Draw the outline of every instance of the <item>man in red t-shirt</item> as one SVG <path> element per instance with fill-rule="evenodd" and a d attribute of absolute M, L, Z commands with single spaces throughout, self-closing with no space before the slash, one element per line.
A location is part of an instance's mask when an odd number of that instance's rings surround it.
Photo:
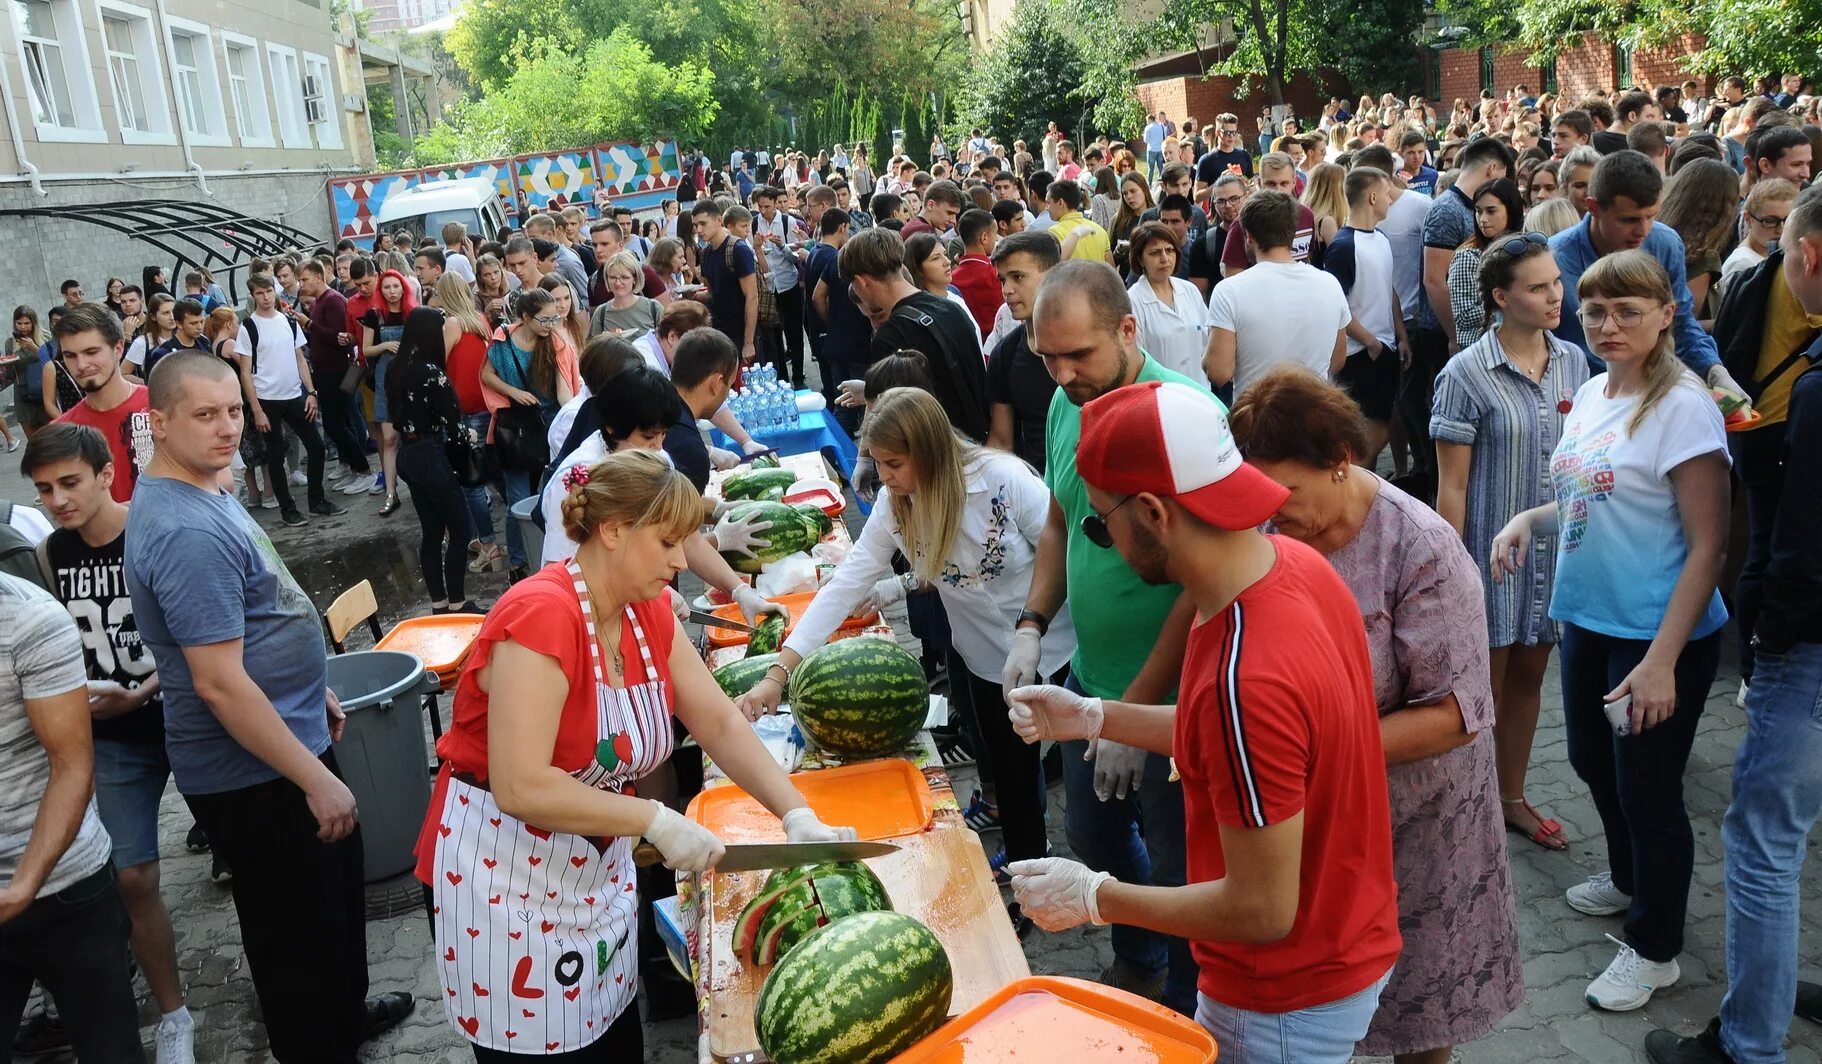
<path fill-rule="evenodd" d="M 1102 738 L 1174 756 L 1184 787 L 1188 886 L 1172 888 L 1133 886 L 1058 857 L 1010 864 L 1015 899 L 1036 924 L 1053 931 L 1091 922 L 1135 925 L 1188 938 L 1200 969 L 1197 1020 L 1217 1038 L 1223 1064 L 1293 1060 L 1303 1064 L 1345 1064 L 1367 1029 L 1400 948 L 1386 778 L 1367 644 L 1353 596 L 1322 555 L 1295 541 L 1257 531 L 1290 494 L 1240 457 L 1220 404 L 1201 389 L 1156 380 L 1119 389 L 1084 406 L 1077 462 L 1094 510 L 1083 527 L 1090 541 L 1116 549 L 1147 583 L 1180 583 L 1199 611 L 1188 639 L 1177 706 L 1140 706 L 1087 697 L 1050 685 L 1012 691 L 1011 721 L 1025 740 Z"/>
<path fill-rule="evenodd" d="M 997 226 L 992 213 L 971 207 L 961 215 L 957 222 L 957 234 L 963 245 L 963 254 L 952 270 L 952 283 L 960 292 L 983 337 L 990 335 L 994 329 L 996 315 L 1004 302 L 1001 286 L 991 256 L 998 239 Z"/>
<path fill-rule="evenodd" d="M 100 431 L 111 449 L 115 474 L 109 491 L 116 502 L 130 502 L 140 469 L 152 459 L 153 445 L 146 386 L 129 382 L 120 371 L 125 339 L 118 319 L 103 304 L 81 303 L 65 311 L 52 327 L 64 366 L 84 392 L 84 398 L 55 420 L 90 426 Z"/>

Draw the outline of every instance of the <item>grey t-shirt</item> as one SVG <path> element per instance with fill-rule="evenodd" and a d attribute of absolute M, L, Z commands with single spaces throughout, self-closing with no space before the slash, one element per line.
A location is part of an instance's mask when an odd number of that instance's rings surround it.
<path fill-rule="evenodd" d="M 80 633 L 70 615 L 58 601 L 36 585 L 9 575 L 0 575 L 0 671 L 0 884 L 10 883 L 32 833 L 41 800 L 50 782 L 49 759 L 26 713 L 25 701 L 47 698 L 77 690 L 86 691 L 86 669 Z M 90 797 L 75 838 L 53 868 L 36 897 L 43 897 L 64 889 L 98 870 L 110 859 L 111 843 Z"/>
<path fill-rule="evenodd" d="M 141 474 L 133 498 L 133 518 L 126 534 L 126 578 L 141 636 L 156 660 L 165 702 L 167 752 L 179 790 L 186 795 L 217 793 L 245 788 L 277 778 L 280 774 L 237 743 L 199 695 L 182 648 L 243 639 L 243 666 L 299 742 L 318 756 L 330 745 L 325 712 L 326 660 L 321 624 L 314 607 L 288 571 L 266 534 L 231 495 L 206 491 L 181 481 Z"/>

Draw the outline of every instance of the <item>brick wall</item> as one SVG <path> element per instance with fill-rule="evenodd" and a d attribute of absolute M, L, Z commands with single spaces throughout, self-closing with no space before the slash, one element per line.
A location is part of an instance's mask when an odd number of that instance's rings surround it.
<path fill-rule="evenodd" d="M 1140 84 L 1136 91 L 1142 107 L 1148 113 L 1162 109 L 1179 121 L 1193 116 L 1200 125 L 1211 124 L 1217 114 L 1230 111 L 1241 118 L 1241 130 L 1251 144 L 1257 137 L 1253 117 L 1270 104 L 1270 92 L 1262 79 L 1207 76 L 1169 77 Z M 1329 95 L 1308 76 L 1300 75 L 1286 85 L 1285 101 L 1298 116 L 1318 116 Z M 1346 82 L 1332 74 L 1328 79 L 1335 95 L 1346 96 Z"/>
<path fill-rule="evenodd" d="M 1578 46 L 1561 51 L 1555 63 L 1558 94 L 1574 101 L 1596 90 L 1606 91 L 1616 87 L 1619 72 L 1614 48 L 1597 35 L 1590 34 Z M 1688 34 L 1663 49 L 1639 50 L 1632 59 L 1633 82 L 1642 85 L 1678 84 L 1691 76 L 1687 68 L 1688 58 L 1702 47 L 1701 38 Z M 1431 60 L 1441 64 L 1441 104 L 1445 107 L 1458 97 L 1473 103 L 1482 88 L 1480 49 L 1454 48 L 1437 52 Z M 1526 64 L 1527 52 L 1514 49 L 1495 52 L 1493 90 L 1497 95 L 1522 82 L 1535 95 L 1542 92 L 1543 72 Z M 1706 87 L 1707 79 L 1696 79 Z"/>

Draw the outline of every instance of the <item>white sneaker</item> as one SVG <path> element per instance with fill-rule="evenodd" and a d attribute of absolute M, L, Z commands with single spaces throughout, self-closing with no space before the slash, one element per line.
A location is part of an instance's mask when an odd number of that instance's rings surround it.
<path fill-rule="evenodd" d="M 261 508 L 269 510 L 280 508 L 280 502 L 274 495 L 268 494 L 262 499 Z"/>
<path fill-rule="evenodd" d="M 294 470 L 290 473 L 289 480 L 289 484 L 293 486 L 307 486 L 308 482 L 306 473 L 302 470 Z"/>
<path fill-rule="evenodd" d="M 366 494 L 369 487 L 369 482 L 367 474 L 352 474 L 342 483 L 336 486 L 336 490 L 345 495 L 353 496 Z"/>
<path fill-rule="evenodd" d="M 1625 912 L 1630 906 L 1631 896 L 1614 888 L 1610 872 L 1603 872 L 1591 877 L 1583 883 L 1570 887 L 1565 893 L 1565 900 L 1572 909 L 1584 914 L 1594 916 L 1607 916 Z"/>
<path fill-rule="evenodd" d="M 1749 681 L 1742 679 L 1735 701 L 1736 707 L 1742 710 L 1746 710 L 1749 688 Z"/>
<path fill-rule="evenodd" d="M 1680 977 L 1680 969 L 1676 961 L 1656 962 L 1644 959 L 1630 946 L 1610 934 L 1607 938 L 1619 945 L 1619 952 L 1603 973 L 1589 984 L 1585 996 L 1590 1005 L 1608 1011 L 1627 1011 L 1640 1008 L 1648 1002 L 1655 990 L 1673 985 Z"/>
<path fill-rule="evenodd" d="M 155 1034 L 156 1064 L 195 1064 L 194 1043 L 195 1025 L 193 1020 L 186 1022 L 164 1018 L 158 1025 Z"/>

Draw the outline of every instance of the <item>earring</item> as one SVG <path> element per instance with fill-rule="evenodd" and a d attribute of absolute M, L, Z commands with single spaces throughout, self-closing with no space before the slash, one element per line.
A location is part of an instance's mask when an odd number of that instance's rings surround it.
<path fill-rule="evenodd" d="M 1334 481 L 1338 483 L 1345 481 L 1347 474 L 1345 467 L 1335 470 L 1332 474 Z"/>

